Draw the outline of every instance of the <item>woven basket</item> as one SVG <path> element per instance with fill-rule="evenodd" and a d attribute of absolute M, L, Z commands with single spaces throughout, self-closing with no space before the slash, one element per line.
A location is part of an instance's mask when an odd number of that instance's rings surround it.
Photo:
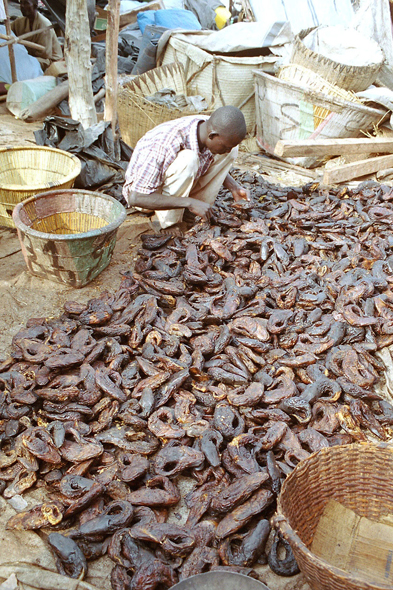
<path fill-rule="evenodd" d="M 366 66 L 352 66 L 341 64 L 307 48 L 302 39 L 311 31 L 309 30 L 300 32 L 294 41 L 290 63 L 299 65 L 312 70 L 331 83 L 336 85 L 344 89 L 359 92 L 365 90 L 375 81 L 382 66 L 384 61 L 378 63 Z"/>
<path fill-rule="evenodd" d="M 146 100 L 145 96 L 151 96 L 156 92 L 165 88 L 171 88 L 178 94 L 187 95 L 186 85 L 183 66 L 179 63 L 175 63 L 159 67 L 126 81 L 119 87 L 118 96 L 118 118 L 122 138 L 132 149 L 144 134 L 159 124 L 189 115 L 198 115 L 196 111 L 179 110 L 156 104 L 150 101 Z M 202 111 L 202 115 L 211 115 L 212 109 Z"/>
<path fill-rule="evenodd" d="M 15 205 L 36 194 L 48 191 L 57 188 L 71 188 L 81 169 L 81 163 L 77 157 L 64 151 L 49 147 L 31 146 L 20 146 L 0 149 L 0 226 L 15 227 L 12 218 L 12 212 Z"/>
<path fill-rule="evenodd" d="M 314 90 L 340 99 L 344 101 L 353 102 L 363 105 L 363 102 L 356 96 L 354 92 L 345 90 L 336 85 L 331 83 L 318 74 L 307 68 L 296 64 L 290 64 L 281 68 L 277 77 L 288 82 L 294 83 L 304 87 L 310 90 Z M 320 123 L 325 120 L 331 111 L 329 109 L 321 107 L 314 108 L 315 128 L 317 128 Z"/>
<path fill-rule="evenodd" d="M 311 552 L 310 549 L 319 520 L 328 501 L 334 499 L 361 516 L 377 520 L 384 514 L 393 513 L 393 448 L 382 444 L 354 444 L 326 448 L 301 461 L 284 483 L 279 499 L 275 524 L 290 544 L 299 566 L 312 588 L 316 590 L 381 590 L 392 589 L 391 585 L 375 585 L 357 578 L 331 565 Z"/>
<path fill-rule="evenodd" d="M 188 94 L 202 95 L 209 103 L 214 99 L 215 108 L 227 105 L 233 105 L 241 110 L 245 118 L 248 134 L 254 137 L 256 124 L 255 113 L 255 91 L 253 77 L 253 70 L 257 69 L 274 74 L 278 57 L 274 55 L 261 55 L 253 57 L 246 57 L 230 54 L 215 54 L 201 48 L 193 43 L 193 37 L 199 33 L 178 34 L 174 32 L 170 38 L 161 57 L 163 65 L 175 62 L 182 63 L 184 67 Z"/>
<path fill-rule="evenodd" d="M 126 210 L 117 200 L 103 193 L 74 189 L 51 191 L 34 196 L 17 205 L 13 212 L 13 216 L 27 267 L 33 275 L 59 282 L 79 288 L 85 285 L 93 279 L 109 264 L 116 241 L 117 230 L 126 217 Z"/>
<path fill-rule="evenodd" d="M 386 115 L 384 111 L 366 106 L 353 101 L 345 101 L 335 96 L 304 87 L 297 83 L 285 81 L 260 71 L 255 71 L 257 136 L 258 145 L 269 153 L 273 154 L 278 140 L 340 138 L 361 136 L 362 132 L 372 128 Z M 320 163 L 323 158 L 307 157 L 285 158 L 287 162 L 305 167 L 309 167 Z"/>

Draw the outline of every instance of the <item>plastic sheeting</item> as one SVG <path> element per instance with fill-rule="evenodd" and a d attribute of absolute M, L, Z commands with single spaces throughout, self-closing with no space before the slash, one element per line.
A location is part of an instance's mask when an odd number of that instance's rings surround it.
<path fill-rule="evenodd" d="M 157 54 L 157 59 L 160 56 L 171 35 L 211 54 L 233 54 L 248 50 L 259 50 L 259 54 L 269 54 L 268 48 L 276 46 L 280 46 L 292 41 L 294 37 L 289 22 L 284 22 L 272 21 L 266 20 L 263 24 L 259 23 L 239 23 L 231 25 L 219 31 L 179 32 L 166 31 L 159 42 Z"/>
<path fill-rule="evenodd" d="M 43 129 L 34 133 L 37 145 L 44 145 L 64 150 L 76 154 L 81 161 L 82 169 L 75 182 L 75 188 L 99 190 L 108 194 L 125 204 L 122 194 L 122 186 L 124 182 L 124 174 L 132 154 L 132 150 L 124 142 L 120 140 L 121 156 L 121 161 L 117 162 L 112 156 L 114 149 L 112 133 L 109 122 L 100 122 L 87 129 L 83 129 L 82 125 L 77 121 L 61 117 L 51 116 L 45 119 Z"/>
<path fill-rule="evenodd" d="M 389 0 L 360 0 L 359 8 L 354 19 L 350 24 L 360 32 L 374 39 L 380 46 L 385 56 L 385 63 L 378 77 L 379 81 L 392 90 L 393 90 L 393 44 L 392 23 L 390 11 Z"/>
<path fill-rule="evenodd" d="M 203 29 L 216 29 L 215 19 L 216 15 L 215 10 L 218 7 L 222 5 L 222 0 L 185 0 L 185 8 L 193 12 L 198 19 Z"/>
<path fill-rule="evenodd" d="M 292 31 L 296 34 L 302 30 L 323 25 L 349 24 L 354 15 L 351 0 L 250 0 L 250 4 L 252 8 L 257 21 L 263 23 L 267 21 L 288 21 L 291 25 Z M 380 0 L 369 0 L 371 2 Z"/>

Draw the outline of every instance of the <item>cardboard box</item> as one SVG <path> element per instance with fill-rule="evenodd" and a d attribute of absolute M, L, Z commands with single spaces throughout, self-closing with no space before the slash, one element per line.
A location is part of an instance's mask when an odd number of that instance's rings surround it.
<path fill-rule="evenodd" d="M 60 76 L 67 74 L 67 67 L 64 59 L 60 60 L 52 63 L 45 71 L 45 75 L 48 76 L 48 75 L 57 77 Z"/>
<path fill-rule="evenodd" d="M 328 562 L 332 565 L 341 569 L 364 581 L 376 584 L 393 585 L 393 515 L 385 515 L 378 521 L 362 517 L 334 500 L 330 500 L 326 506 L 318 524 L 311 547 L 311 551 Z"/>
<path fill-rule="evenodd" d="M 96 17 L 94 25 L 94 30 L 97 31 L 102 31 L 106 30 L 107 26 L 107 15 L 108 15 L 107 11 L 98 6 L 96 6 Z M 94 37 L 93 40 L 94 42 Z"/>

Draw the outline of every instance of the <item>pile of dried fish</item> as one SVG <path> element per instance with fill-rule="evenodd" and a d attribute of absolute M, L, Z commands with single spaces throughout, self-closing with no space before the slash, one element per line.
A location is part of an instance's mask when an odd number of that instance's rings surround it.
<path fill-rule="evenodd" d="M 288 576 L 298 570 L 290 552 L 279 561 L 277 547 L 284 540 L 276 538 L 267 557 L 265 548 L 281 482 L 299 461 L 325 446 L 365 440 L 369 434 L 387 441 L 393 422 L 393 407 L 373 390 L 385 366 L 374 352 L 393 343 L 393 234 L 393 190 L 376 184 L 361 186 L 356 193 L 312 187 L 279 189 L 248 173 L 240 179 L 252 189 L 253 204 L 235 205 L 224 191 L 217 203 L 212 224 L 199 223 L 183 238 L 145 235 L 134 270 L 125 273 L 118 292 L 105 292 L 85 305 L 69 301 L 60 319 L 32 319 L 13 339 L 12 356 L 0 366 L 0 492 L 8 499 L 36 485 L 47 487 L 48 502 L 15 515 L 6 526 L 16 529 L 54 528 L 47 539 L 57 557 L 59 572 L 76 578 L 85 575 L 88 561 L 107 553 L 116 564 L 112 573 L 112 590 L 167 588 L 190 575 L 224 567 L 255 576 L 254 564 L 268 562 L 274 571 Z M 180 502 L 179 476 L 193 476 L 196 487 L 184 498 L 190 514 L 183 527 L 168 520 L 168 510 Z"/>

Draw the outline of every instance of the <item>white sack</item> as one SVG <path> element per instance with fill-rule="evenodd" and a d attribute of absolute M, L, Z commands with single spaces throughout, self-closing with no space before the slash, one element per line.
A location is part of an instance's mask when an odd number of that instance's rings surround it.
<path fill-rule="evenodd" d="M 344 65 L 355 66 L 365 66 L 379 64 L 384 61 L 384 55 L 377 42 L 373 39 L 363 34 L 352 28 L 346 27 L 342 25 L 329 26 L 319 27 L 306 36 L 303 40 L 304 45 L 311 50 Z"/>
<path fill-rule="evenodd" d="M 266 21 L 263 25 L 260 23 L 239 23 L 228 26 L 219 31 L 202 31 L 195 33 L 188 33 L 185 37 L 176 31 L 177 36 L 183 39 L 199 48 L 212 54 L 217 53 L 232 53 L 250 49 L 282 45 L 293 40 L 293 35 L 289 23 L 285 22 L 274 22 Z"/>

